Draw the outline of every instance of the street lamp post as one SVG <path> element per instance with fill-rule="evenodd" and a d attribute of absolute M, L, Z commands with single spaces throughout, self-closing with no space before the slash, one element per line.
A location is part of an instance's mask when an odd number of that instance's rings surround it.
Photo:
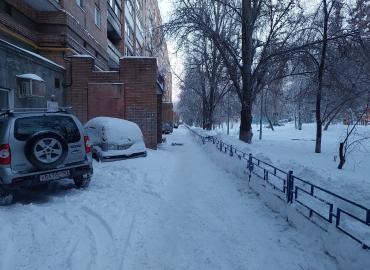
<path fill-rule="evenodd" d="M 259 136 L 259 140 L 262 140 L 262 123 L 263 125 L 262 121 L 263 107 L 263 89 L 262 87 L 261 94 L 261 99 L 260 103 L 261 101 L 260 112 L 260 125 Z"/>
<path fill-rule="evenodd" d="M 229 129 L 230 123 L 230 90 L 228 93 L 228 97 L 227 101 L 228 99 L 227 105 L 228 103 L 227 108 L 228 106 L 227 111 L 227 135 L 229 135 L 229 131 L 230 127 Z"/>

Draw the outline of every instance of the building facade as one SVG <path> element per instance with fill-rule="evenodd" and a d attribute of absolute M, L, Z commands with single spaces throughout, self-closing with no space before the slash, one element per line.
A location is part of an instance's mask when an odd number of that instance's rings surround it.
<path fill-rule="evenodd" d="M 47 101 L 52 100 L 66 106 L 72 106 L 74 113 L 84 122 L 92 117 L 100 115 L 120 117 L 137 122 L 145 134 L 147 146 L 153 148 L 160 139 L 158 135 L 161 122 L 162 101 L 168 103 L 172 100 L 172 87 L 170 67 L 167 47 L 161 27 L 162 22 L 156 0 L 0 0 L 0 106 L 5 107 L 45 107 Z"/>

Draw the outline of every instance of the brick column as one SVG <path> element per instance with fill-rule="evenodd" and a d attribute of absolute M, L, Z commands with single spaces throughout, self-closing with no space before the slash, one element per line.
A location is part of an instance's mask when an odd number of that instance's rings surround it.
<path fill-rule="evenodd" d="M 72 110 L 75 115 L 84 123 L 88 120 L 88 84 L 90 76 L 94 66 L 94 59 L 91 57 L 78 57 L 70 57 L 71 61 L 71 65 L 70 70 L 66 70 L 71 73 L 71 86 L 67 87 L 65 93 L 65 98 L 67 106 L 72 106 Z"/>
<path fill-rule="evenodd" d="M 157 142 L 158 136 L 157 131 L 158 115 L 156 87 L 157 73 L 157 63 L 155 58 L 126 57 L 121 59 L 120 64 L 120 80 L 124 82 L 125 88 L 124 95 L 125 109 L 124 113 L 125 119 L 137 123 L 143 132 L 146 146 L 152 149 L 157 149 Z"/>

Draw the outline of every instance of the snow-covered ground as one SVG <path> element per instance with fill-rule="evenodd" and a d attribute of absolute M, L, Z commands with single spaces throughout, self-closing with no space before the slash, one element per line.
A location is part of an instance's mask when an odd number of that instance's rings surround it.
<path fill-rule="evenodd" d="M 342 171 L 337 168 L 339 162 L 338 155 L 339 143 L 343 138 L 346 133 L 346 126 L 340 124 L 330 126 L 328 131 L 323 131 L 322 153 L 318 154 L 314 153 L 315 141 L 315 124 L 304 124 L 302 131 L 296 130 L 293 123 L 288 123 L 283 126 L 275 128 L 275 132 L 267 128 L 263 128 L 263 138 L 260 142 L 258 135 L 259 126 L 253 125 L 254 136 L 252 145 L 246 144 L 238 140 L 238 131 L 239 125 L 234 123 L 229 136 L 226 135 L 226 126 L 216 129 L 215 134 L 217 134 L 226 142 L 248 153 L 250 152 L 257 157 L 276 166 L 286 171 L 293 170 L 295 175 L 313 183 L 333 191 L 349 199 L 351 199 L 369 208 L 370 206 L 370 140 L 365 141 L 348 154 L 347 161 Z M 359 126 L 356 133 L 365 137 L 370 137 L 370 126 Z M 337 158 L 334 162 L 335 155 Z"/>
<path fill-rule="evenodd" d="M 185 128 L 181 128 L 168 137 L 167 142 L 159 151 L 149 151 L 148 157 L 109 163 L 95 163 L 95 173 L 89 189 L 76 191 L 70 183 L 52 184 L 47 191 L 24 192 L 17 197 L 17 203 L 9 207 L 0 208 L 0 269 L 13 270 L 73 269 L 159 269 L 213 269 L 264 269 L 289 269 L 337 270 L 336 260 L 325 253 L 319 236 L 313 233 L 308 235 L 292 227 L 282 218 L 263 204 L 256 195 L 247 189 L 244 182 L 217 166 L 193 140 Z M 184 143 L 184 146 L 171 146 L 172 142 Z"/>

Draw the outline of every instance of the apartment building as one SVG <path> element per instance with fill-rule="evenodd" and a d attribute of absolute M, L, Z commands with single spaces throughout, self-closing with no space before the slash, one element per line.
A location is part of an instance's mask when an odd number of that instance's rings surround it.
<path fill-rule="evenodd" d="M 102 115 L 123 118 L 137 122 L 142 129 L 148 147 L 154 148 L 161 139 L 162 111 L 162 102 L 171 103 L 172 82 L 167 47 L 161 28 L 161 19 L 157 0 L 0 0 L 0 106 L 5 107 L 45 107 L 49 100 L 65 106 L 72 106 L 74 113 L 84 122 L 95 116 Z"/>

